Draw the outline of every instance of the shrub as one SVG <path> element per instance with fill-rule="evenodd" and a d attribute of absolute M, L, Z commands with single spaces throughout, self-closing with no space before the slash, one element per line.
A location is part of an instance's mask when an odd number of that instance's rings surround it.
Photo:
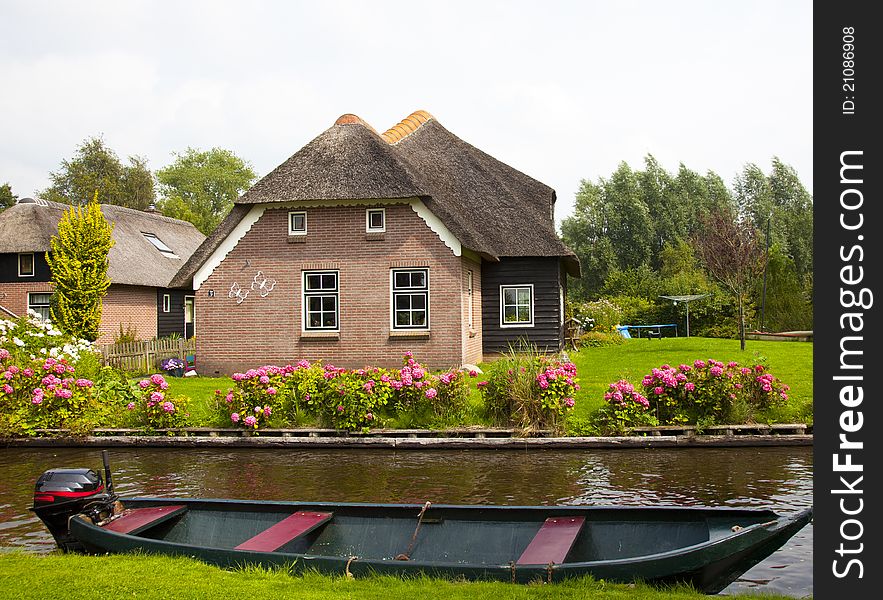
<path fill-rule="evenodd" d="M 625 343 L 625 339 L 620 332 L 609 332 L 591 331 L 581 335 L 579 342 L 579 346 L 596 347 L 600 347 L 620 345 Z"/>
<path fill-rule="evenodd" d="M 713 359 L 694 361 L 692 365 L 681 364 L 676 368 L 666 364 L 654 369 L 642 379 L 642 385 L 651 407 L 661 424 L 703 424 L 752 422 L 760 412 L 786 403 L 789 387 L 767 372 L 765 365 L 757 364 L 751 367 L 741 366 L 736 362 L 723 363 Z"/>
<path fill-rule="evenodd" d="M 623 314 L 622 308 L 617 304 L 607 299 L 602 298 L 596 301 L 585 303 L 578 306 L 576 310 L 582 317 L 587 318 L 594 319 L 594 332 L 610 332 L 615 331 L 615 326 L 622 322 Z"/>
<path fill-rule="evenodd" d="M 565 417 L 572 410 L 575 401 L 573 397 L 578 388 L 576 366 L 569 362 L 562 362 L 554 358 L 538 352 L 535 346 L 523 346 L 518 349 L 510 348 L 509 352 L 492 364 L 488 371 L 488 379 L 478 384 L 489 416 L 499 424 L 512 425 L 526 432 L 539 429 L 549 429 L 559 432 L 563 430 Z"/>
<path fill-rule="evenodd" d="M 91 342 L 66 335 L 49 321 L 41 319 L 38 313 L 29 310 L 27 315 L 14 320 L 0 319 L 0 347 L 8 351 L 14 361 L 19 363 L 46 357 L 57 359 L 63 359 L 72 364 L 80 360 L 81 356 L 90 353 L 95 354 L 99 352 L 96 346 Z"/>
<path fill-rule="evenodd" d="M 75 434 L 85 434 L 107 418 L 110 411 L 99 402 L 91 380 L 76 376 L 75 368 L 64 358 L 56 359 L 51 357 L 16 364 L 11 354 L 5 349 L 0 349 L 0 430 L 13 435 L 33 435 L 36 429 L 66 429 Z"/>
<path fill-rule="evenodd" d="M 136 400 L 128 402 L 127 408 L 138 425 L 148 430 L 164 429 L 184 427 L 189 424 L 190 417 L 188 405 L 190 400 L 185 396 L 167 397 L 166 391 L 169 386 L 162 375 L 154 374 L 149 377 L 139 381 Z"/>
<path fill-rule="evenodd" d="M 621 435 L 627 433 L 628 429 L 634 427 L 658 425 L 658 420 L 649 409 L 650 405 L 646 397 L 637 392 L 632 384 L 625 380 L 620 380 L 609 385 L 609 390 L 604 397 L 606 403 L 594 416 L 593 423 L 598 431 L 605 435 L 617 434 Z"/>

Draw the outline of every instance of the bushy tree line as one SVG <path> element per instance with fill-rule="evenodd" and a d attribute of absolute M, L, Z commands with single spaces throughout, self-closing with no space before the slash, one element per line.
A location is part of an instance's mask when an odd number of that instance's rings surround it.
<path fill-rule="evenodd" d="M 568 293 L 577 305 L 606 297 L 624 310 L 624 323 L 685 322 L 685 307 L 660 296 L 710 294 L 708 298 L 690 304 L 690 330 L 694 335 L 733 336 L 741 325 L 773 331 L 812 329 L 812 199 L 791 167 L 773 157 L 771 171 L 766 175 L 757 165 L 747 164 L 729 188 L 720 176 L 710 171 L 703 176 L 681 164 L 676 174 L 667 172 L 651 154 L 646 157 L 642 170 L 634 170 L 623 162 L 611 176 L 593 181 L 582 180 L 573 215 L 562 222 L 562 237 L 581 259 L 583 278 L 569 280 Z"/>
<path fill-rule="evenodd" d="M 150 169 L 146 157 L 130 156 L 125 164 L 99 135 L 85 139 L 77 148 L 73 157 L 62 161 L 58 170 L 49 174 L 50 186 L 37 194 L 43 199 L 73 205 L 85 205 L 97 192 L 101 202 L 142 210 L 154 205 L 165 215 L 191 222 L 207 236 L 227 214 L 236 198 L 252 185 L 257 177 L 251 165 L 228 150 L 216 147 L 209 150 L 190 148 L 180 153 L 173 153 L 173 162 L 153 173 Z M 15 199 L 8 184 L 0 187 L 0 210 L 14 203 Z"/>

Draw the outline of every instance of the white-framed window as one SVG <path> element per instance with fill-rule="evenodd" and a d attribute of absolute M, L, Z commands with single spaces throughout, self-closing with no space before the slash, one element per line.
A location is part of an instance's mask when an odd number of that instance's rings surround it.
<path fill-rule="evenodd" d="M 176 258 L 178 257 L 173 250 L 160 239 L 156 234 L 148 232 L 142 232 L 142 234 L 162 255 L 172 258 Z"/>
<path fill-rule="evenodd" d="M 381 233 L 385 232 L 385 208 L 370 208 L 366 210 L 366 233 Z"/>
<path fill-rule="evenodd" d="M 163 294 L 162 299 L 162 312 L 167 313 L 171 312 L 171 294 Z"/>
<path fill-rule="evenodd" d="M 391 269 L 391 325 L 394 330 L 429 330 L 429 271 L 425 269 Z"/>
<path fill-rule="evenodd" d="M 293 211 L 288 213 L 288 219 L 289 235 L 307 235 L 307 215 L 306 211 Z"/>
<path fill-rule="evenodd" d="M 28 309 L 38 313 L 43 320 L 50 320 L 50 301 L 51 293 L 45 292 L 39 292 L 37 293 L 28 293 Z"/>
<path fill-rule="evenodd" d="M 500 309 L 501 327 L 533 327 L 533 284 L 523 284 L 519 285 L 500 285 Z"/>
<path fill-rule="evenodd" d="M 339 331 L 339 271 L 303 271 L 303 295 L 304 317 L 303 327 L 304 331 Z"/>
<path fill-rule="evenodd" d="M 34 253 L 20 253 L 18 256 L 18 277 L 33 277 L 35 274 Z"/>

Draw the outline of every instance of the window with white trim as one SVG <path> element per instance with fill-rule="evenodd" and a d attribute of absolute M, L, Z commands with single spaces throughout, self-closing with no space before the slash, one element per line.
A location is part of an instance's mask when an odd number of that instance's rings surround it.
<path fill-rule="evenodd" d="M 288 213 L 289 235 L 307 235 L 307 215 L 305 211 L 294 211 Z"/>
<path fill-rule="evenodd" d="M 42 319 L 47 321 L 50 320 L 50 301 L 51 293 L 28 293 L 28 309 L 38 313 Z"/>
<path fill-rule="evenodd" d="M 34 253 L 22 253 L 18 255 L 18 277 L 32 277 L 35 275 L 34 258 Z"/>
<path fill-rule="evenodd" d="M 392 269 L 391 274 L 392 320 L 392 329 L 397 330 L 429 330 L 429 300 L 428 269 Z"/>
<path fill-rule="evenodd" d="M 339 275 L 338 271 L 303 271 L 303 280 L 304 331 L 339 331 L 339 287 L 338 283 Z"/>
<path fill-rule="evenodd" d="M 171 312 L 171 298 L 170 294 L 163 294 L 162 301 L 162 312 L 167 313 Z"/>
<path fill-rule="evenodd" d="M 500 286 L 501 322 L 501 327 L 521 326 L 519 327 L 533 326 L 533 284 L 520 285 Z"/>
<path fill-rule="evenodd" d="M 381 233 L 385 232 L 385 209 L 383 208 L 366 209 L 366 233 Z"/>

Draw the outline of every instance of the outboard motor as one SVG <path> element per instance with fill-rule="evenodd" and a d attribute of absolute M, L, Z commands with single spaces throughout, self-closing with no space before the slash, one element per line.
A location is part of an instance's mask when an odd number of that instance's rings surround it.
<path fill-rule="evenodd" d="M 47 527 L 61 549 L 65 552 L 83 552 L 83 546 L 76 540 L 70 536 L 68 522 L 70 517 L 82 513 L 92 517 L 93 521 L 101 521 L 112 515 L 116 498 L 113 491 L 109 468 L 105 454 L 105 470 L 108 483 L 107 487 L 103 484 L 101 475 L 92 469 L 86 468 L 58 468 L 47 470 L 38 478 L 35 487 L 33 511 Z"/>

